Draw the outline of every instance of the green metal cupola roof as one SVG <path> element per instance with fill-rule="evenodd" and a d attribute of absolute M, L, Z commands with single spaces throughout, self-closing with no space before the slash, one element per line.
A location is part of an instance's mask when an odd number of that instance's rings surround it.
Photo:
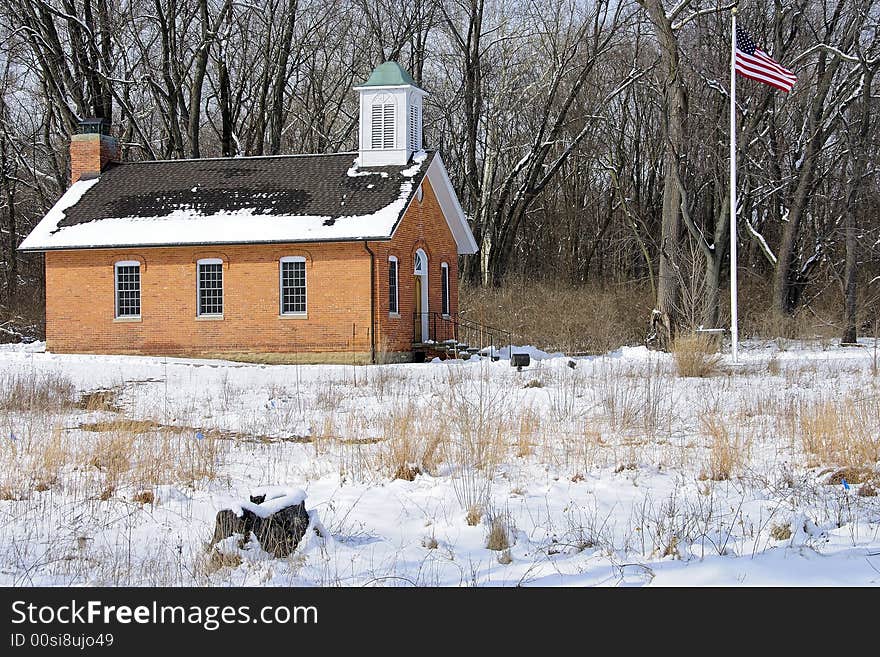
<path fill-rule="evenodd" d="M 367 81 L 354 88 L 377 87 L 390 87 L 408 85 L 418 88 L 418 85 L 408 72 L 397 63 L 393 61 L 386 61 L 375 68 L 372 72 Z"/>

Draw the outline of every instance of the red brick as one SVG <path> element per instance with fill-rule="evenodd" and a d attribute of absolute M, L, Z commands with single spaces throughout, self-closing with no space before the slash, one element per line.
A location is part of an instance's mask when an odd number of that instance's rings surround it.
<path fill-rule="evenodd" d="M 46 253 L 46 323 L 47 349 L 53 352 L 194 355 L 297 353 L 358 354 L 364 359 L 370 355 L 370 258 L 362 242 L 253 245 L 71 250 Z M 376 350 L 394 352 L 410 352 L 413 336 L 414 288 L 414 253 L 421 247 L 429 257 L 429 311 L 441 310 L 441 262 L 449 265 L 450 312 L 458 312 L 458 277 L 456 244 L 428 181 L 424 180 L 422 202 L 414 199 L 390 241 L 368 243 L 376 257 Z M 279 316 L 279 257 L 297 255 L 306 257 L 308 318 L 283 318 Z M 224 314 L 222 320 L 197 319 L 197 259 L 218 257 L 224 261 Z M 141 321 L 115 321 L 114 263 L 123 260 L 138 260 L 141 264 Z M 399 318 L 390 318 L 388 311 L 388 255 L 399 257 Z"/>

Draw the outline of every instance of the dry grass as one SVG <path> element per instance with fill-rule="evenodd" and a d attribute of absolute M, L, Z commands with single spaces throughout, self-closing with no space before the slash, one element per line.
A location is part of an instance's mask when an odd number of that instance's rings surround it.
<path fill-rule="evenodd" d="M 78 428 L 84 431 L 100 433 L 108 433 L 117 432 L 135 434 L 140 434 L 155 430 L 164 429 L 163 425 L 150 420 L 133 420 L 122 417 L 118 417 L 111 419 L 78 424 Z"/>
<path fill-rule="evenodd" d="M 772 288 L 760 274 L 747 274 L 740 284 L 739 307 L 740 331 L 742 337 L 802 339 L 820 339 L 839 338 L 843 332 L 842 321 L 840 289 L 834 285 L 827 285 L 810 298 L 808 307 L 800 306 L 792 317 L 780 317 L 769 310 L 772 306 Z M 876 316 L 878 309 L 876 294 L 867 294 L 859 301 L 860 324 L 870 324 L 870 318 Z M 722 295 L 722 315 L 729 316 L 727 295 Z M 858 286 L 863 293 L 870 291 L 867 278 Z"/>
<path fill-rule="evenodd" d="M 854 398 L 847 396 L 842 398 L 830 398 L 816 402 L 804 400 L 798 405 L 796 427 L 804 451 L 819 464 L 844 468 L 863 469 L 873 469 L 880 460 L 880 401 L 876 396 Z"/>
<path fill-rule="evenodd" d="M 494 515 L 490 518 L 486 541 L 486 548 L 493 551 L 505 551 L 509 549 L 511 545 L 511 533 L 512 525 L 510 517 L 508 513 Z"/>
<path fill-rule="evenodd" d="M 87 463 L 103 474 L 105 489 L 116 490 L 123 482 L 123 476 L 131 470 L 131 457 L 133 449 L 134 435 L 121 432 L 114 432 L 101 435 L 94 445 L 91 457 Z"/>
<path fill-rule="evenodd" d="M 137 492 L 132 498 L 132 501 L 144 505 L 153 505 L 155 501 L 155 497 L 153 492 L 148 490 Z"/>
<path fill-rule="evenodd" d="M 831 473 L 826 480 L 826 483 L 830 485 L 840 485 L 846 482 L 849 484 L 858 484 L 869 483 L 878 479 L 878 473 L 872 468 L 850 466 L 838 469 Z"/>
<path fill-rule="evenodd" d="M 78 408 L 88 411 L 105 411 L 113 413 L 117 413 L 122 412 L 117 403 L 119 391 L 115 389 L 101 389 L 86 392 L 80 395 L 77 405 Z"/>
<path fill-rule="evenodd" d="M 740 427 L 734 427 L 734 433 L 722 418 L 716 415 L 708 415 L 701 418 L 702 430 L 709 440 L 709 455 L 708 462 L 702 473 L 702 478 L 706 478 L 716 481 L 725 481 L 742 472 L 749 460 L 751 442 L 740 435 Z"/>
<path fill-rule="evenodd" d="M 435 473 L 444 456 L 444 445 L 447 439 L 447 425 L 443 418 L 433 413 L 422 411 L 410 402 L 396 407 L 387 417 L 383 423 L 384 440 L 380 441 L 379 467 L 395 479 L 413 480 L 421 472 Z"/>
<path fill-rule="evenodd" d="M 473 505 L 467 508 L 466 513 L 465 519 L 468 526 L 476 526 L 480 521 L 482 517 L 483 513 L 483 508 L 477 505 Z"/>
<path fill-rule="evenodd" d="M 772 524 L 770 530 L 770 534 L 773 539 L 779 541 L 791 539 L 792 533 L 790 524 Z"/>
<path fill-rule="evenodd" d="M 521 410 L 516 424 L 517 428 L 516 437 L 516 456 L 519 458 L 525 458 L 531 455 L 533 451 L 533 445 L 543 440 L 540 434 L 541 422 L 541 417 L 537 412 L 530 408 L 526 408 Z"/>
<path fill-rule="evenodd" d="M 243 562 L 242 558 L 239 554 L 226 552 L 219 549 L 215 546 L 197 565 L 201 575 L 210 576 L 224 569 L 233 569 L 239 567 Z"/>
<path fill-rule="evenodd" d="M 875 467 L 880 459 L 880 403 L 869 396 L 861 400 L 831 398 L 815 403 L 812 396 L 759 395 L 747 390 L 732 398 L 716 391 L 731 380 L 686 384 L 700 386 L 701 411 L 690 416 L 681 405 L 692 399 L 677 375 L 704 376 L 717 370 L 717 358 L 703 337 L 688 337 L 676 343 L 675 371 L 660 360 L 633 364 L 605 360 L 595 369 L 535 369 L 541 388 L 523 390 L 520 379 L 474 371 L 469 378 L 452 365 L 433 382 L 414 382 L 404 369 L 352 370 L 314 382 L 301 393 L 288 388 L 272 389 L 269 398 L 306 399 L 291 407 L 310 420 L 315 457 L 336 456 L 341 476 L 366 481 L 380 479 L 414 480 L 420 473 L 451 478 L 461 508 L 473 525 L 481 521 L 490 507 L 493 484 L 515 462 L 539 462 L 558 469 L 561 477 L 583 476 L 596 468 L 650 463 L 693 469 L 707 479 L 721 481 L 739 476 L 748 470 L 753 436 L 774 433 L 793 437 L 791 447 L 806 455 L 808 465 Z M 131 496 L 164 483 L 194 483 L 221 477 L 224 451 L 258 438 L 267 443 L 285 440 L 255 433 L 266 428 L 255 421 L 253 431 L 241 433 L 168 426 L 149 419 L 132 420 L 117 412 L 117 394 L 112 390 L 77 397 L 69 381 L 21 376 L 7 398 L 15 408 L 32 408 L 39 402 L 56 411 L 39 416 L 29 429 L 0 454 L 0 495 L 11 498 L 26 497 L 35 490 L 55 489 L 76 470 L 76 480 L 94 497 Z M 783 374 L 801 387 L 818 386 L 824 378 L 818 365 L 785 368 Z M 104 414 L 86 423 L 68 422 L 57 413 L 60 404 L 68 414 L 87 409 Z M 225 382 L 218 411 L 235 404 L 236 388 Z M 362 411 L 376 402 L 384 409 L 377 416 Z M 684 441 L 682 432 L 694 434 L 694 421 L 700 432 Z"/>
<path fill-rule="evenodd" d="M 62 376 L 54 374 L 36 374 L 32 372 L 18 372 L 0 376 L 0 410 L 6 411 L 41 412 L 59 412 L 73 407 L 76 403 L 75 396 L 76 388 L 70 380 Z"/>
<path fill-rule="evenodd" d="M 460 295 L 460 310 L 462 315 L 478 322 L 512 331 L 515 343 L 540 345 L 545 350 L 557 350 L 569 353 L 604 353 L 623 344 L 639 344 L 644 341 L 652 305 L 649 287 L 635 284 L 603 285 L 588 284 L 576 286 L 539 282 L 511 282 L 500 288 L 484 288 L 462 285 Z"/>
<path fill-rule="evenodd" d="M 721 355 L 717 353 L 713 342 L 708 336 L 697 334 L 690 334 L 677 337 L 673 343 L 672 352 L 678 376 L 683 377 L 698 377 L 703 378 L 717 375 L 720 371 L 719 367 L 721 360 Z"/>
<path fill-rule="evenodd" d="M 118 420 L 107 430 L 97 433 L 65 428 L 54 414 L 38 415 L 21 435 L 15 434 L 15 440 L 5 440 L 0 451 L 0 490 L 7 498 L 26 499 L 34 492 L 50 490 L 102 500 L 110 499 L 120 488 L 133 488 L 142 493 L 162 484 L 190 484 L 217 479 L 223 456 L 229 443 L 209 436 L 199 440 L 189 433 L 184 434 L 155 427 L 153 423 Z"/>
<path fill-rule="evenodd" d="M 648 284 L 622 283 L 572 285 L 554 282 L 511 280 L 499 288 L 475 287 L 462 282 L 460 290 L 460 313 L 472 320 L 512 331 L 516 343 L 537 345 L 546 350 L 557 350 L 569 353 L 604 353 L 622 346 L 644 343 L 654 303 Z M 841 335 L 839 292 L 832 286 L 810 302 L 809 308 L 799 310 L 794 317 L 779 318 L 768 312 L 772 303 L 765 280 L 742 280 L 740 300 L 740 330 L 743 337 L 802 339 L 828 339 Z M 728 316 L 727 299 L 722 293 L 722 316 Z M 866 317 L 877 311 L 866 305 L 862 312 Z"/>

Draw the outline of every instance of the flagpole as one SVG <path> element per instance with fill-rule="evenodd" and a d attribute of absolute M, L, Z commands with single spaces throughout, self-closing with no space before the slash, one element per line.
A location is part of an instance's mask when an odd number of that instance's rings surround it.
<path fill-rule="evenodd" d="M 731 346 L 732 361 L 737 364 L 738 356 L 738 316 L 737 263 L 737 232 L 736 209 L 736 79 L 735 63 L 736 53 L 736 18 L 737 10 L 735 6 L 731 9 L 732 19 L 731 23 L 730 82 L 730 209 L 729 213 L 730 253 Z"/>

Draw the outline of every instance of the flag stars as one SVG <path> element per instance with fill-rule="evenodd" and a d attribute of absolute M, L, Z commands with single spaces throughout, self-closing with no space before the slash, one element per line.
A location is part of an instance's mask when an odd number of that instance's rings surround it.
<path fill-rule="evenodd" d="M 738 27 L 736 28 L 736 43 L 738 49 L 747 53 L 753 55 L 757 47 L 755 43 L 745 31 Z"/>

